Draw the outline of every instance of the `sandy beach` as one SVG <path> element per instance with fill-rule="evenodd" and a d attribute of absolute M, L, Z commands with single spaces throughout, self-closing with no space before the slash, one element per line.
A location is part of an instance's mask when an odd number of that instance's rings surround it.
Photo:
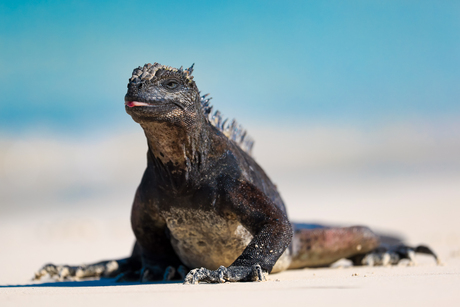
<path fill-rule="evenodd" d="M 430 256 L 418 256 L 416 266 L 408 266 L 407 261 L 393 267 L 350 267 L 346 261 L 339 262 L 332 268 L 294 270 L 268 276 L 270 281 L 259 283 L 222 284 L 210 285 L 203 284 L 187 286 L 180 283 L 128 284 L 114 284 L 112 280 L 102 280 L 56 283 L 48 279 L 38 282 L 30 282 L 34 271 L 46 262 L 63 263 L 88 263 L 95 260 L 123 257 L 130 251 L 133 240 L 126 217 L 127 210 L 119 208 L 113 209 L 87 206 L 78 211 L 49 212 L 22 217 L 14 216 L 2 220 L 0 226 L 0 240 L 2 244 L 0 285 L 0 301 L 2 306 L 96 306 L 100 305 L 121 306 L 140 304 L 167 306 L 209 306 L 213 305 L 228 306 L 262 304 L 266 306 L 278 306 L 300 304 L 355 306 L 386 306 L 390 305 L 411 306 L 455 305 L 460 303 L 460 294 L 458 288 L 460 281 L 460 233 L 447 226 L 448 221 L 454 222 L 460 211 L 448 211 L 441 207 L 446 223 L 430 222 L 433 212 L 425 211 L 398 228 L 411 243 L 423 242 L 433 247 L 439 255 L 444 264 L 438 267 Z M 425 231 L 420 234 L 418 224 L 425 224 Z M 357 216 L 343 218 L 367 218 L 364 213 Z M 398 225 L 397 218 L 388 223 Z M 416 213 L 420 209 L 412 208 Z"/>

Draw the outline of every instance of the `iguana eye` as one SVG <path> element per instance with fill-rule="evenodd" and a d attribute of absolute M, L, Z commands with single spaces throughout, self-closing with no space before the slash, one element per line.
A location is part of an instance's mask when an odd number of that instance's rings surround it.
<path fill-rule="evenodd" d="M 173 79 L 169 79 L 162 83 L 163 87 L 164 87 L 170 90 L 176 89 L 179 85 L 178 81 Z"/>

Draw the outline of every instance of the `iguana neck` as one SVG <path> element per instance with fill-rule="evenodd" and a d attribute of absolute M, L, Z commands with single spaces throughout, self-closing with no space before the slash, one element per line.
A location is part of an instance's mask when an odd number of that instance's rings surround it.
<path fill-rule="evenodd" d="M 141 124 L 147 138 L 150 154 L 153 160 L 152 163 L 159 164 L 165 167 L 172 175 L 185 173 L 186 177 L 192 172 L 197 171 L 205 166 L 206 160 L 203 156 L 209 151 L 209 146 L 207 130 L 200 127 L 187 128 L 166 122 L 150 122 Z"/>

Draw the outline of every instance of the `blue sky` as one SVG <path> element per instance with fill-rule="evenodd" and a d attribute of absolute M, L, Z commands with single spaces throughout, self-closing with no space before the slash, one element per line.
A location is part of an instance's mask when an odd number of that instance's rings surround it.
<path fill-rule="evenodd" d="M 195 64 L 195 79 L 201 91 L 212 93 L 214 105 L 226 115 L 237 118 L 244 126 L 271 125 L 277 120 L 288 126 L 307 122 L 342 123 L 353 125 L 373 125 L 377 123 L 415 119 L 430 120 L 460 117 L 460 1 L 170 1 L 94 1 L 1 1 L 0 9 L 0 132 L 9 133 L 27 131 L 42 127 L 55 131 L 90 131 L 94 129 L 122 129 L 134 125 L 122 106 L 126 84 L 133 68 L 148 62 L 177 66 Z"/>

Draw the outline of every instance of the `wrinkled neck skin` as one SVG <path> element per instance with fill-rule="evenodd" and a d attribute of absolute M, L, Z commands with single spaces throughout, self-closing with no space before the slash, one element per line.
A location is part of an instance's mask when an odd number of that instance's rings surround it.
<path fill-rule="evenodd" d="M 206 156 L 210 146 L 209 142 L 208 131 L 202 122 L 188 126 L 164 121 L 152 121 L 140 123 L 148 140 L 148 168 L 155 172 L 158 184 L 174 190 L 179 190 L 193 184 L 194 178 L 199 178 L 198 174 L 206 167 L 207 161 Z"/>

